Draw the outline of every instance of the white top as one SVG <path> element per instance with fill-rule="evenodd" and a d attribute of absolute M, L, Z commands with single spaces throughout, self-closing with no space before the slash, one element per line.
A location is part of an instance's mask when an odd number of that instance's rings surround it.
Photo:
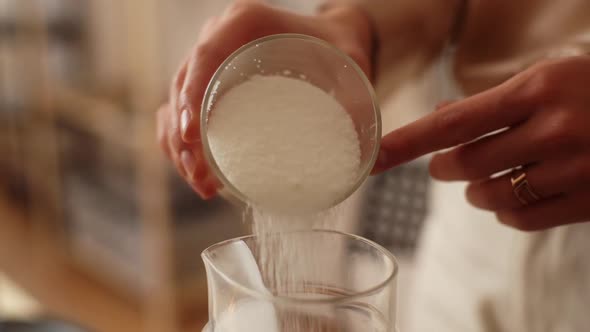
<path fill-rule="evenodd" d="M 409 323 L 405 332 L 437 331 L 534 332 L 554 331 L 565 332 L 590 331 L 590 223 L 571 225 L 534 233 L 526 233 L 509 228 L 499 223 L 493 213 L 476 209 L 467 203 L 464 195 L 466 184 L 433 182 L 430 193 L 431 201 L 430 214 L 427 218 L 414 273 L 413 287 L 410 293 Z M 425 81 L 436 81 L 443 84 L 435 89 L 451 94 L 458 92 L 440 69 L 450 67 L 444 63 L 434 66 Z"/>

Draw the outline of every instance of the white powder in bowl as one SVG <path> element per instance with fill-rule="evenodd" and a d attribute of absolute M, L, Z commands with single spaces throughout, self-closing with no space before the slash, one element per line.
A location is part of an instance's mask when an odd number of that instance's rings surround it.
<path fill-rule="evenodd" d="M 302 80 L 280 76 L 254 76 L 247 81 L 234 87 L 221 96 L 210 115 L 208 126 L 208 139 L 213 156 L 220 169 L 230 182 L 249 199 L 251 204 L 266 210 L 278 211 L 282 213 L 304 213 L 322 210 L 330 207 L 355 184 L 359 172 L 360 156 L 359 140 L 350 116 L 334 97 L 308 82 Z"/>

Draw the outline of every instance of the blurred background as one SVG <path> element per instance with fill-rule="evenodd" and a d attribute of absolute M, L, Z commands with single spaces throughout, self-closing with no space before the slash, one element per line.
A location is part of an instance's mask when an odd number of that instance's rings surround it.
<path fill-rule="evenodd" d="M 200 26 L 207 17 L 219 13 L 230 0 L 0 0 L 0 330 L 12 320 L 60 319 L 96 332 L 172 331 L 200 331 L 207 319 L 207 292 L 200 252 L 212 243 L 247 233 L 249 228 L 242 221 L 241 212 L 222 200 L 203 202 L 181 180 L 164 159 L 155 141 L 155 110 L 166 98 L 168 84 L 178 65 L 196 39 Z M 351 216 L 355 231 L 385 245 L 402 258 L 400 297 L 403 321 L 404 293 L 411 280 L 412 255 L 425 213 L 428 176 L 422 164 L 416 162 L 371 180 L 356 197 L 355 212 Z M 306 12 L 313 10 L 316 1 L 283 0 L 270 2 Z"/>

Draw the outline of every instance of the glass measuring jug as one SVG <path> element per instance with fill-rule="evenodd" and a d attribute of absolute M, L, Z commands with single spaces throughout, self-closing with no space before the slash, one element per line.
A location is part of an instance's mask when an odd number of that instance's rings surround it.
<path fill-rule="evenodd" d="M 294 250 L 298 254 L 284 258 L 286 262 L 275 262 L 289 267 L 294 271 L 287 280 L 288 287 L 272 281 L 273 269 L 268 266 L 269 257 L 264 258 L 264 251 L 259 248 L 255 236 L 250 236 L 224 241 L 205 250 L 202 255 L 206 267 L 209 298 L 209 323 L 203 332 L 335 332 L 391 332 L 396 331 L 396 282 L 398 265 L 392 254 L 380 246 L 359 236 L 329 230 L 292 231 L 281 235 L 281 240 L 291 246 L 302 245 Z M 297 258 L 306 257 L 304 261 Z"/>

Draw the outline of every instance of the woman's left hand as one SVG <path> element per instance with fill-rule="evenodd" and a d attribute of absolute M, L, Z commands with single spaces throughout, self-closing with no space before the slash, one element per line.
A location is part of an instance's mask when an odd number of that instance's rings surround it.
<path fill-rule="evenodd" d="M 474 206 L 495 212 L 500 222 L 522 230 L 539 230 L 561 225 L 590 221 L 590 56 L 580 56 L 539 63 L 502 84 L 494 88 L 460 101 L 449 103 L 427 116 L 392 132 L 383 139 L 379 160 L 374 170 L 378 172 L 437 150 L 454 148 L 433 156 L 429 171 L 434 178 L 445 181 L 469 181 L 466 198 Z M 501 175 L 494 175 L 518 167 L 523 169 Z"/>

